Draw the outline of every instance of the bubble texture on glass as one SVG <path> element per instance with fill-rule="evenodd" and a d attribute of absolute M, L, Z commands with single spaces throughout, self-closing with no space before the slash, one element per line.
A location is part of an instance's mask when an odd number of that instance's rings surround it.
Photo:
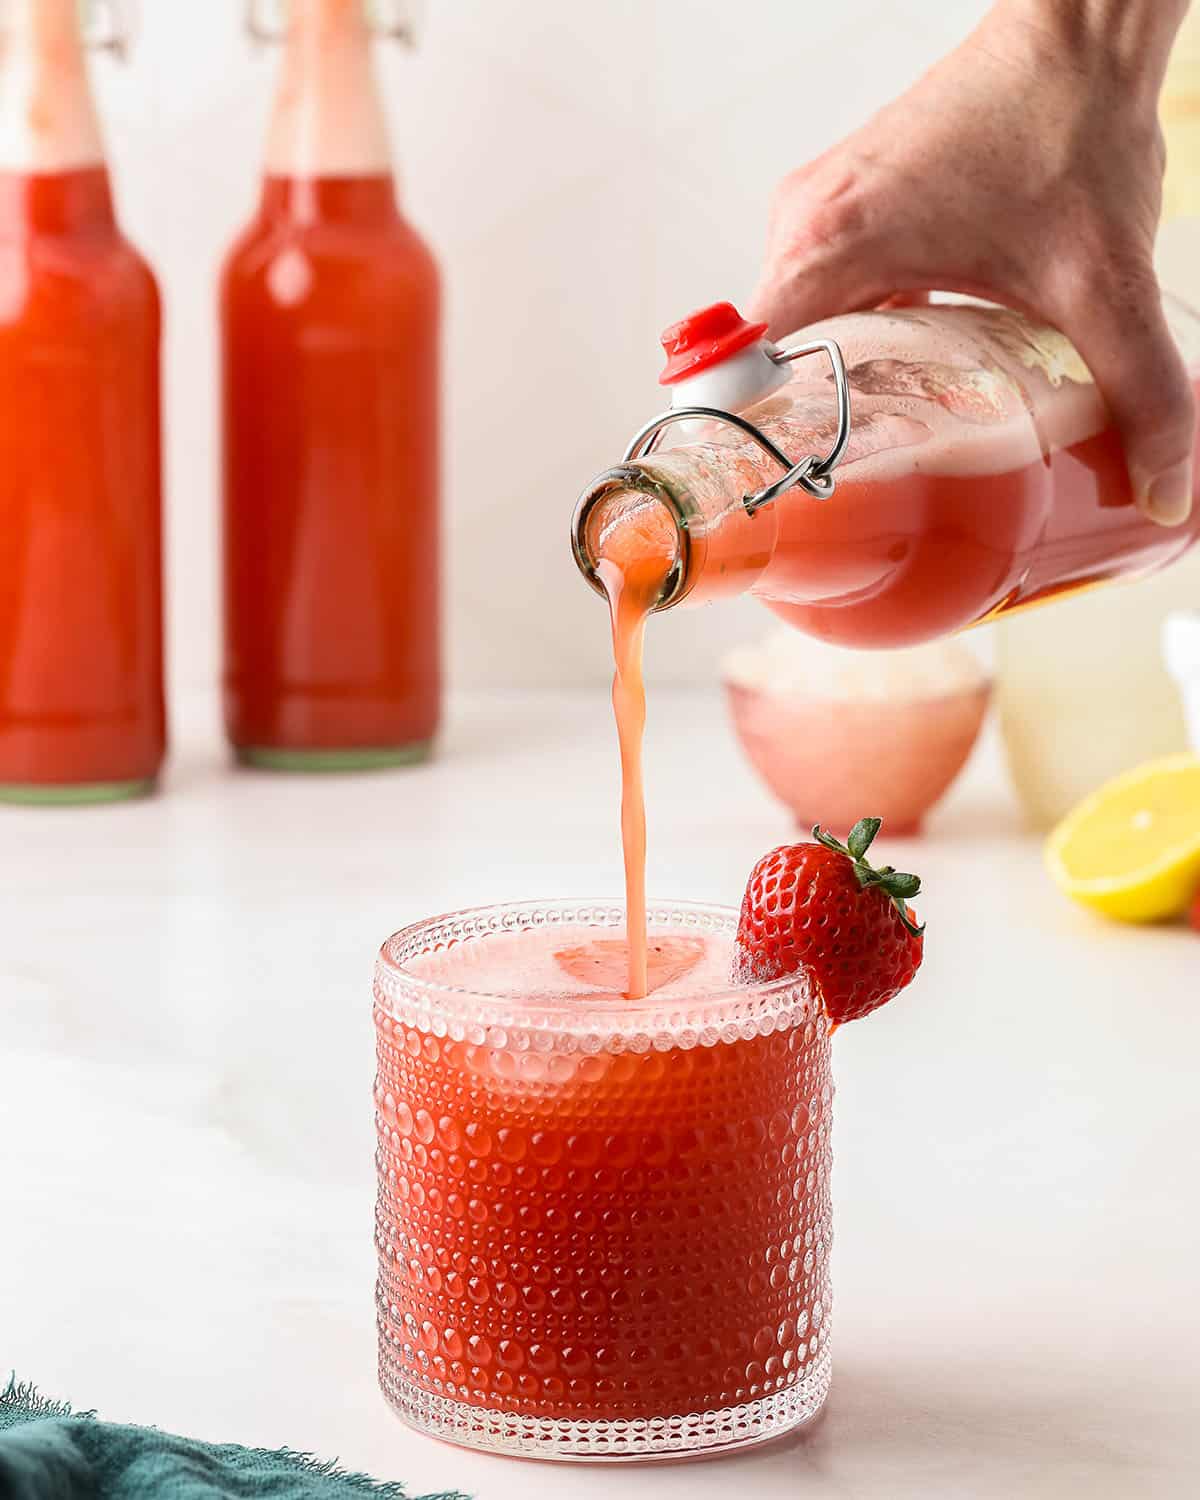
<path fill-rule="evenodd" d="M 490 909 L 437 920 L 399 934 L 385 945 L 375 977 L 378 1303 L 380 1385 L 399 1415 L 422 1430 L 471 1446 L 549 1457 L 641 1457 L 735 1446 L 781 1434 L 818 1411 L 829 1386 L 830 1117 L 832 1093 L 827 1025 L 806 980 L 655 1009 L 652 1002 L 523 1006 L 405 978 L 403 963 L 436 947 L 550 922 L 613 928 L 624 920 L 621 908 L 563 903 Z M 728 934 L 735 917 L 726 910 L 680 906 L 652 910 L 653 928 Z"/>

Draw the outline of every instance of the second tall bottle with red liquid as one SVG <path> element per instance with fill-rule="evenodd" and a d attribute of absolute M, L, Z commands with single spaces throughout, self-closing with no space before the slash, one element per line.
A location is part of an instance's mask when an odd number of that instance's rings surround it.
<path fill-rule="evenodd" d="M 258 214 L 230 251 L 222 276 L 224 503 L 225 718 L 228 736 L 243 762 L 285 769 L 346 769 L 418 761 L 428 752 L 439 713 L 437 348 L 439 279 L 433 257 L 398 209 L 384 118 L 371 60 L 372 36 L 363 0 L 291 0 Z"/>

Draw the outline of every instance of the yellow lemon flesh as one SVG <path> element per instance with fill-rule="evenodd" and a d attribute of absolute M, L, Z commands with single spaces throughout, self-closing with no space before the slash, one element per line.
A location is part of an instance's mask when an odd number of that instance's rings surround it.
<path fill-rule="evenodd" d="M 1116 920 L 1137 923 L 1158 921 L 1181 915 L 1200 886 L 1200 755 L 1179 755 L 1148 763 L 1107 783 L 1070 812 L 1047 839 L 1046 862 L 1055 884 L 1074 900 Z"/>

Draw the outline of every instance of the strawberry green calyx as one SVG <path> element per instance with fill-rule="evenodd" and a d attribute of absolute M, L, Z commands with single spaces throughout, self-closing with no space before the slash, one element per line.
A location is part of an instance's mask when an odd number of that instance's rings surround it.
<path fill-rule="evenodd" d="M 867 852 L 883 824 L 880 818 L 862 818 L 853 826 L 845 845 L 816 825 L 812 829 L 813 838 L 826 848 L 843 855 L 851 861 L 860 889 L 880 888 L 891 898 L 905 928 L 916 938 L 924 933 L 924 924 L 916 925 L 909 916 L 906 903 L 918 895 L 921 889 L 921 880 L 915 875 L 897 871 L 890 864 L 876 869 L 867 858 Z"/>

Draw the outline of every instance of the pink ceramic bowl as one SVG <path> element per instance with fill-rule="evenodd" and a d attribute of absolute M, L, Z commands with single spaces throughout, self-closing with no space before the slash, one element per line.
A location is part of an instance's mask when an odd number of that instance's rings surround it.
<path fill-rule="evenodd" d="M 987 681 L 940 696 L 904 700 L 878 699 L 840 700 L 779 696 L 727 681 L 725 685 L 736 733 L 748 757 L 770 790 L 790 809 L 805 830 L 817 823 L 843 837 L 860 816 L 879 816 L 891 835 L 918 833 L 925 815 L 943 796 L 965 764 L 982 727 L 991 691 Z"/>

